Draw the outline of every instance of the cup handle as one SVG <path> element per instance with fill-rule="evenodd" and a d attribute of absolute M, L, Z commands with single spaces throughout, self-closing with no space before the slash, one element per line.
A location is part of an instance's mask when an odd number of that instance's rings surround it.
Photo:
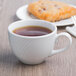
<path fill-rule="evenodd" d="M 62 52 L 68 49 L 72 43 L 72 39 L 70 35 L 68 33 L 62 32 L 64 33 L 61 33 L 56 36 L 56 40 L 61 36 L 66 36 L 69 40 L 69 42 L 65 48 L 60 49 L 56 50 L 52 50 L 52 55 Z"/>

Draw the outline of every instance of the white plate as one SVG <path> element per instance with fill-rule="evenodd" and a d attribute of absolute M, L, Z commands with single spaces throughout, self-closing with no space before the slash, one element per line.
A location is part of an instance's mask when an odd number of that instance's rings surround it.
<path fill-rule="evenodd" d="M 17 10 L 16 14 L 18 18 L 23 20 L 30 19 L 37 19 L 37 18 L 28 12 L 27 9 L 28 5 L 26 5 L 21 7 Z M 62 21 L 53 22 L 54 25 L 59 26 L 63 26 L 72 25 L 73 23 L 72 19 L 70 17 L 69 19 L 61 20 Z M 72 6 L 76 8 L 76 6 L 74 5 L 70 5 Z"/>

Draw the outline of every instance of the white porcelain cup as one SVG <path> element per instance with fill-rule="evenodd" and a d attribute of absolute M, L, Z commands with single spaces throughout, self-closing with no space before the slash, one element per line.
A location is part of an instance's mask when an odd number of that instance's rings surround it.
<path fill-rule="evenodd" d="M 9 41 L 12 49 L 14 53 L 17 57 L 18 59 L 24 63 L 29 64 L 38 64 L 42 62 L 49 56 L 51 56 L 60 52 L 62 52 L 68 49 L 70 46 L 72 42 L 72 40 L 71 36 L 67 33 L 64 32 L 64 33 L 57 34 L 57 27 L 50 22 L 45 21 L 41 20 L 36 20 L 30 19 L 32 20 L 26 20 L 18 21 L 13 23 L 8 26 L 8 31 Z M 38 26 L 46 27 L 52 30 L 52 33 L 46 34 L 48 35 L 38 36 L 33 36 L 35 37 L 29 36 L 23 36 L 13 33 L 13 30 L 17 28 L 19 28 L 25 26 L 31 26 L 29 25 Z M 58 37 L 59 37 L 62 36 L 66 36 L 69 40 L 69 42 L 66 47 L 58 50 L 54 50 L 55 41 L 56 41 Z"/>

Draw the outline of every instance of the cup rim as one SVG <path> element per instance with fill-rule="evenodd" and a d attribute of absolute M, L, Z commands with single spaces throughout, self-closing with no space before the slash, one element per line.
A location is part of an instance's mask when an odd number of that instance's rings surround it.
<path fill-rule="evenodd" d="M 41 38 L 49 36 L 54 34 L 57 30 L 56 24 L 55 26 L 53 23 L 47 21 L 34 19 L 30 19 L 28 20 L 22 20 L 16 21 L 12 23 L 8 26 L 8 32 L 15 36 L 23 38 Z M 39 21 L 48 23 L 54 27 L 56 29 L 54 30 L 50 33 L 45 35 L 39 36 L 24 36 L 13 33 L 14 32 L 9 30 L 11 26 L 12 25 L 19 22 L 24 22 L 25 21 Z"/>

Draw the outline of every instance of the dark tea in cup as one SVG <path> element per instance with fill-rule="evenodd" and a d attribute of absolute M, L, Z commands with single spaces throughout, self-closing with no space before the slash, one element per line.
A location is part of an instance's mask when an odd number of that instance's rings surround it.
<path fill-rule="evenodd" d="M 14 33 L 19 35 L 26 36 L 40 36 L 48 34 L 52 32 L 49 28 L 44 27 L 40 26 L 24 26 L 26 27 L 21 27 L 14 30 L 13 31 Z"/>

